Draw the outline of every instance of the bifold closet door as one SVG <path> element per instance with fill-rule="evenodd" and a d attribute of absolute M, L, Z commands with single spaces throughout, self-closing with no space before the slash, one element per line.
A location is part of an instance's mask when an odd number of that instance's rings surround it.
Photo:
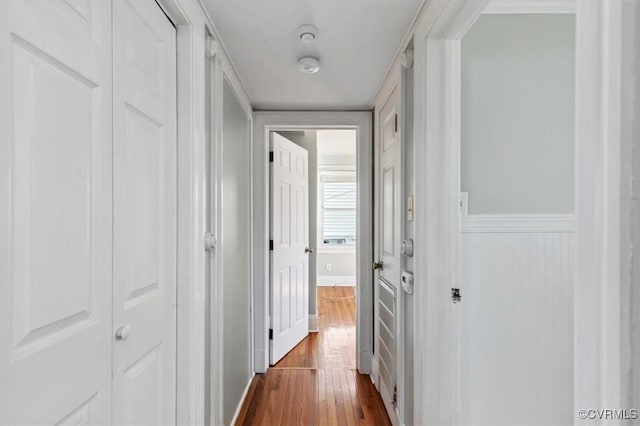
<path fill-rule="evenodd" d="M 113 114 L 114 130 L 114 233 L 113 326 L 114 330 L 113 363 L 113 421 L 117 424 L 162 424 L 175 423 L 176 328 L 176 256 L 177 208 L 176 185 L 177 176 L 176 113 L 176 30 L 155 2 L 118 0 L 113 3 L 114 68 Z"/>
<path fill-rule="evenodd" d="M 109 424 L 111 420 L 111 335 L 112 331 L 111 192 L 111 1 L 0 1 L 0 383 L 0 424 Z"/>

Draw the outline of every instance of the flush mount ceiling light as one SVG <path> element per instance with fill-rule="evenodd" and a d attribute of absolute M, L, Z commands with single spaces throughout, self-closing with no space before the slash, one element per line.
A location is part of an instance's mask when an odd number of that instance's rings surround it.
<path fill-rule="evenodd" d="M 299 38 L 303 43 L 308 44 L 312 42 L 316 39 L 318 30 L 315 26 L 308 24 L 298 27 L 298 34 Z"/>
<path fill-rule="evenodd" d="M 298 67 L 299 71 L 303 73 L 312 74 L 318 72 L 320 68 L 320 64 L 319 59 L 314 57 L 308 56 L 307 57 L 303 57 L 298 60 Z"/>

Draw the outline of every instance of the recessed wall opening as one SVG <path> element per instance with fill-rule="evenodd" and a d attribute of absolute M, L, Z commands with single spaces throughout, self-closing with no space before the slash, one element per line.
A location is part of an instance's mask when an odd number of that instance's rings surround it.
<path fill-rule="evenodd" d="M 516 14 L 483 14 L 460 40 L 460 186 L 461 190 L 460 277 L 462 301 L 457 307 L 460 312 L 460 366 L 461 424 L 568 424 L 573 422 L 574 378 L 574 305 L 575 245 L 574 204 L 575 14 Z M 529 413 L 526 421 L 521 418 L 523 412 Z"/>

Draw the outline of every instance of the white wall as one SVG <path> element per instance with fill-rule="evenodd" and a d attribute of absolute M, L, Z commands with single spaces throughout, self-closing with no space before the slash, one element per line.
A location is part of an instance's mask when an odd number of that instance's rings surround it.
<path fill-rule="evenodd" d="M 318 285 L 351 285 L 355 286 L 356 272 L 356 258 L 355 249 L 347 252 L 338 252 L 320 251 L 317 257 L 318 273 Z M 331 270 L 327 270 L 327 265 L 330 265 Z"/>
<path fill-rule="evenodd" d="M 574 99 L 575 17 L 571 14 L 507 15 L 482 15 L 462 40 L 462 164 L 462 191 L 469 193 L 470 214 L 573 213 L 574 133 Z"/>

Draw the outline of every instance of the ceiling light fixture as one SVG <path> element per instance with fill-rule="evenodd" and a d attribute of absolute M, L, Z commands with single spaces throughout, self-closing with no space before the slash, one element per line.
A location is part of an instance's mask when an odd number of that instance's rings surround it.
<path fill-rule="evenodd" d="M 307 56 L 299 59 L 298 62 L 298 67 L 299 71 L 303 73 L 312 74 L 318 72 L 320 68 L 320 64 L 319 59 L 311 56 Z"/>
<path fill-rule="evenodd" d="M 303 43 L 308 44 L 312 42 L 316 39 L 318 30 L 315 26 L 308 24 L 298 27 L 298 34 L 299 38 Z"/>

